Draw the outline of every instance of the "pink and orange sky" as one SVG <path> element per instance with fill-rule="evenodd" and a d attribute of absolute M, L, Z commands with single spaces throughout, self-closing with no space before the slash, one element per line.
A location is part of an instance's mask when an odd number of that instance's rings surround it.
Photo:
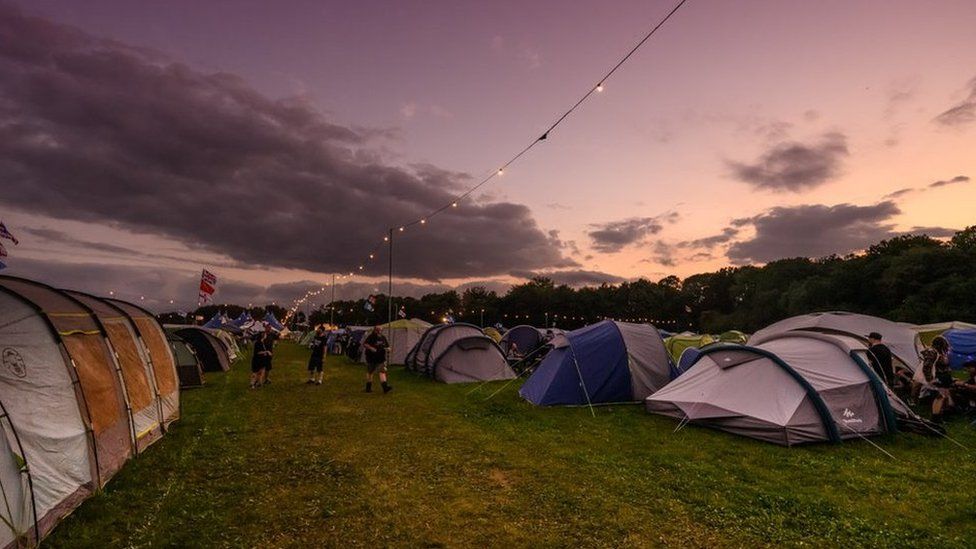
<path fill-rule="evenodd" d="M 0 0 L 0 216 L 21 240 L 7 259 L 7 272 L 103 294 L 142 295 L 158 309 L 194 303 L 196 278 L 204 266 L 222 277 L 219 301 L 287 300 L 330 281 L 332 272 L 355 270 L 387 228 L 423 215 L 497 167 L 544 130 L 675 5 L 672 1 L 514 2 L 168 2 Z M 574 285 L 692 274 L 731 265 L 856 251 L 883 238 L 915 230 L 941 237 L 976 222 L 976 2 L 962 1 L 689 1 L 610 81 L 541 144 L 461 207 L 404 234 L 396 251 L 399 292 L 412 294 L 485 281 L 499 289 L 539 272 Z M 386 256 L 340 290 L 345 298 L 379 288 Z"/>

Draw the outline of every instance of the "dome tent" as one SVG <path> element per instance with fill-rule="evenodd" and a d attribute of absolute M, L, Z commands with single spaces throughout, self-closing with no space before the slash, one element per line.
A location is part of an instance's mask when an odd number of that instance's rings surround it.
<path fill-rule="evenodd" d="M 872 316 L 846 312 L 823 312 L 792 317 L 782 320 L 760 330 L 751 336 L 748 343 L 751 345 L 771 335 L 796 330 L 801 330 L 840 335 L 853 338 L 865 344 L 867 340 L 866 334 L 877 332 L 883 336 L 883 341 L 889 348 L 896 359 L 913 372 L 917 369 L 919 362 L 920 339 L 916 332 L 909 326 Z"/>
<path fill-rule="evenodd" d="M 491 338 L 484 334 L 475 325 L 461 324 L 444 324 L 432 327 L 425 333 L 415 350 L 425 349 L 423 353 L 411 352 L 407 364 L 407 368 L 445 383 L 456 383 L 510 379 L 516 378 L 515 373 L 509 366 L 500 348 Z"/>
<path fill-rule="evenodd" d="M 954 369 L 962 369 L 966 363 L 976 361 L 976 329 L 951 329 L 942 334 L 950 344 L 950 366 Z"/>
<path fill-rule="evenodd" d="M 801 443 L 824 441 L 833 442 L 898 431 L 899 422 L 914 428 L 925 423 L 888 389 L 867 363 L 867 351 L 864 345 L 850 337 L 806 331 L 789 331 L 756 339 L 752 345 L 718 344 L 702 349 L 696 363 L 677 379 L 645 400 L 647 411 L 757 439 L 788 446 Z"/>
<path fill-rule="evenodd" d="M 564 334 L 553 341 L 553 348 L 520 390 L 521 397 L 537 405 L 581 405 L 603 403 L 639 402 L 658 389 L 664 386 L 677 375 L 659 332 L 650 324 L 635 324 L 606 320 Z"/>
<path fill-rule="evenodd" d="M 202 366 L 204 372 L 225 372 L 230 370 L 230 361 L 228 353 L 218 338 L 205 329 L 198 326 L 176 325 L 166 325 L 165 329 L 169 332 L 176 334 L 192 347 Z"/>
<path fill-rule="evenodd" d="M 205 379 L 202 365 L 193 348 L 184 340 L 174 333 L 166 333 L 166 339 L 174 357 L 178 374 L 179 384 L 181 388 L 202 387 L 205 383 Z"/>
<path fill-rule="evenodd" d="M 716 341 L 711 335 L 703 334 L 697 334 L 689 332 L 672 335 L 664 340 L 666 347 L 673 361 L 678 362 L 685 351 L 690 348 L 699 349 Z"/>
<path fill-rule="evenodd" d="M 505 332 L 499 344 L 502 350 L 509 355 L 511 346 L 514 343 L 520 354 L 526 355 L 534 351 L 539 347 L 544 344 L 543 332 L 537 328 L 527 325 L 518 325 Z"/>
<path fill-rule="evenodd" d="M 389 357 L 389 364 L 405 364 L 408 353 L 420 340 L 426 332 L 432 325 L 425 321 L 416 318 L 396 320 L 390 323 L 380 325 L 381 333 L 387 338 L 390 345 L 391 353 Z M 356 326 L 349 329 L 355 330 Z"/>
<path fill-rule="evenodd" d="M 0 402 L 4 410 L 3 420 L 10 428 L 0 433 L 0 445 L 15 451 L 0 457 L 0 480 L 8 507 L 3 508 L 6 542 L 26 534 L 21 528 L 29 523 L 35 543 L 44 537 L 57 523 L 97 489 L 104 486 L 133 454 L 130 418 L 123 388 L 111 348 L 101 324 L 79 301 L 49 286 L 14 277 L 0 276 L 0 345 L 4 367 L 0 369 Z M 15 456 L 22 474 L 12 471 L 8 456 Z M 30 498 L 31 514 L 23 515 L 24 497 Z M 25 474 L 29 492 L 23 494 Z"/>

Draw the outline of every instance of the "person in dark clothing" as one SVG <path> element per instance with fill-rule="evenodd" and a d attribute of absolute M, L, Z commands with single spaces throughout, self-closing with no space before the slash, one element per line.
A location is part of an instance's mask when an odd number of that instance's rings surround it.
<path fill-rule="evenodd" d="M 363 341 L 363 346 L 367 367 L 367 379 L 365 388 L 365 392 L 372 392 L 372 385 L 374 373 L 378 372 L 384 394 L 392 390 L 392 386 L 388 385 L 386 363 L 389 344 L 387 338 L 382 334 L 379 326 L 375 326 L 370 333 Z"/>
<path fill-rule="evenodd" d="M 947 340 L 941 336 L 937 336 L 932 342 L 931 347 L 924 349 L 921 354 L 922 358 L 922 375 L 924 379 L 920 394 L 922 400 L 931 400 L 932 420 L 940 424 L 946 411 L 954 407 L 954 402 L 950 390 L 954 384 L 948 357 L 950 347 Z"/>
<path fill-rule="evenodd" d="M 273 337 L 269 328 L 259 334 L 255 340 L 254 349 L 252 356 L 250 388 L 255 389 L 269 382 L 267 379 L 267 374 L 271 367 L 273 351 Z"/>
<path fill-rule="evenodd" d="M 311 347 L 311 353 L 308 364 L 309 377 L 307 383 L 321 385 L 323 378 L 323 368 L 327 339 L 326 333 L 323 327 L 319 325 L 316 329 L 314 338 Z"/>
<path fill-rule="evenodd" d="M 868 355 L 872 368 L 883 378 L 886 384 L 892 386 L 895 381 L 895 374 L 893 366 L 892 354 L 889 348 L 882 342 L 883 336 L 877 332 L 872 332 L 866 336 L 869 344 Z"/>
<path fill-rule="evenodd" d="M 976 360 L 965 363 L 963 367 L 967 372 L 968 376 L 966 380 L 955 380 L 952 392 L 955 403 L 962 411 L 968 413 L 976 410 Z"/>

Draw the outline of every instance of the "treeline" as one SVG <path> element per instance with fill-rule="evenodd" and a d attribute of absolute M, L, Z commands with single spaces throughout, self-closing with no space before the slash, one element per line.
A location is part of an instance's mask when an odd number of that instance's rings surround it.
<path fill-rule="evenodd" d="M 880 242 L 862 254 L 811 259 L 797 258 L 775 261 L 763 266 L 731 267 L 682 279 L 672 276 L 653 282 L 642 279 L 613 286 L 609 285 L 576 289 L 540 277 L 513 287 L 503 296 L 479 287 L 412 298 L 393 298 L 394 317 L 402 306 L 408 317 L 416 317 L 435 323 L 450 315 L 457 321 L 488 325 L 500 323 L 508 327 L 519 324 L 546 325 L 572 329 L 605 318 L 649 322 L 668 330 L 691 330 L 716 333 L 732 328 L 750 332 L 786 317 L 818 311 L 843 310 L 880 316 L 897 321 L 924 323 L 948 320 L 976 321 L 976 225 L 957 233 L 947 243 L 922 235 L 907 235 Z M 325 307 L 295 316 L 298 320 L 319 324 L 334 319 L 337 324 L 368 325 L 387 321 L 387 297 L 379 295 L 368 311 L 365 300 L 335 302 L 333 312 Z"/>

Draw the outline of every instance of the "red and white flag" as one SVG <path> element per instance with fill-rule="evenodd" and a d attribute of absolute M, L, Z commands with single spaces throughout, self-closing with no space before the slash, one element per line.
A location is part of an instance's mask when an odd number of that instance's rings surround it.
<path fill-rule="evenodd" d="M 205 269 L 202 272 L 199 290 L 198 306 L 202 305 L 211 301 L 216 290 L 217 282 L 217 276 Z"/>

